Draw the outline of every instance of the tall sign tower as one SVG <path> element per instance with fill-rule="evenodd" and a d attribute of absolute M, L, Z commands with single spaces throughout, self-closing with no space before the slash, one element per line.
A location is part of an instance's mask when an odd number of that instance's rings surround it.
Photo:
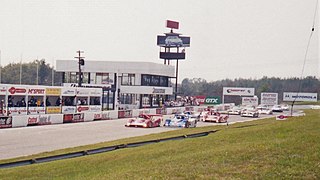
<path fill-rule="evenodd" d="M 168 20 L 166 22 L 166 27 L 171 29 L 169 33 L 163 33 L 166 35 L 158 35 L 157 38 L 157 45 L 160 46 L 160 52 L 159 57 L 164 60 L 164 64 L 166 65 L 170 65 L 170 61 L 176 61 L 176 75 L 175 80 L 176 78 L 175 89 L 175 99 L 177 99 L 177 94 L 178 74 L 178 66 L 179 60 L 184 60 L 186 55 L 185 49 L 186 47 L 190 47 L 190 37 L 182 36 L 178 33 L 173 32 L 173 29 L 179 29 L 179 22 Z"/>

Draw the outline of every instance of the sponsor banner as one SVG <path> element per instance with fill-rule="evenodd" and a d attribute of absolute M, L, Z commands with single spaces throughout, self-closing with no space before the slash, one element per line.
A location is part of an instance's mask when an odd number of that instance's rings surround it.
<path fill-rule="evenodd" d="M 112 115 L 112 111 L 105 111 L 101 112 L 101 120 L 108 120 L 115 119 L 118 117 L 114 117 L 113 119 Z M 113 112 L 115 112 L 114 110 Z"/>
<path fill-rule="evenodd" d="M 158 46 L 169 47 L 190 47 L 190 37 L 184 37 L 176 35 L 158 35 L 157 38 L 157 44 Z"/>
<path fill-rule="evenodd" d="M 242 97 L 242 105 L 247 105 L 258 106 L 259 102 L 258 97 Z"/>
<path fill-rule="evenodd" d="M 243 96 L 254 96 L 255 89 L 253 88 L 248 88 L 232 87 L 223 87 L 223 95 L 228 95 Z"/>
<path fill-rule="evenodd" d="M 77 114 L 73 114 L 73 117 L 72 122 L 84 122 L 84 113 L 75 113 Z"/>
<path fill-rule="evenodd" d="M 77 112 L 76 111 L 76 107 L 74 106 L 62 106 L 62 113 L 65 114 L 69 114 Z"/>
<path fill-rule="evenodd" d="M 45 114 L 45 107 L 28 107 L 28 114 Z"/>
<path fill-rule="evenodd" d="M 201 105 L 205 104 L 205 102 L 206 96 L 195 96 L 196 101 Z"/>
<path fill-rule="evenodd" d="M 28 125 L 27 123 L 28 127 L 30 125 L 37 125 L 39 121 L 39 116 L 35 115 L 31 115 L 33 116 L 27 116 Z"/>
<path fill-rule="evenodd" d="M 283 101 L 308 101 L 317 102 L 317 93 L 305 93 L 289 92 L 284 92 L 283 95 Z"/>
<path fill-rule="evenodd" d="M 38 124 L 39 125 L 47 125 L 52 124 L 52 120 L 50 119 L 52 119 L 52 115 L 39 115 Z"/>
<path fill-rule="evenodd" d="M 64 114 L 63 117 L 63 123 L 71 123 L 73 118 L 73 114 Z"/>
<path fill-rule="evenodd" d="M 90 84 L 82 83 L 82 87 L 87 88 L 95 88 L 97 89 L 101 88 L 105 88 L 106 89 L 111 88 L 112 84 Z M 63 86 L 66 87 L 78 87 L 78 83 L 63 83 Z"/>
<path fill-rule="evenodd" d="M 8 86 L 8 87 L 7 91 L 9 95 L 26 95 L 27 93 L 27 89 L 26 87 L 18 86 Z"/>
<path fill-rule="evenodd" d="M 102 113 L 100 112 L 96 112 L 98 113 L 93 113 L 93 120 L 102 120 Z"/>
<path fill-rule="evenodd" d="M 122 110 L 118 111 L 118 118 L 131 118 L 132 116 L 132 110 Z"/>
<path fill-rule="evenodd" d="M 7 87 L 6 86 L 0 85 L 0 95 L 6 95 L 7 91 Z"/>
<path fill-rule="evenodd" d="M 78 106 L 77 108 L 77 112 L 82 112 L 89 111 L 89 106 Z"/>
<path fill-rule="evenodd" d="M 276 120 L 284 120 L 288 119 L 289 116 L 287 115 L 277 115 L 276 118 Z"/>
<path fill-rule="evenodd" d="M 204 103 L 207 104 L 213 105 L 217 104 L 221 104 L 221 98 L 219 97 L 208 96 L 207 98 L 206 96 Z"/>
<path fill-rule="evenodd" d="M 261 95 L 261 102 L 260 104 L 272 106 L 273 105 L 277 105 L 278 103 L 278 93 L 272 93 L 262 92 Z"/>
<path fill-rule="evenodd" d="M 45 88 L 29 88 L 28 91 L 28 95 L 44 95 L 45 93 Z"/>
<path fill-rule="evenodd" d="M 61 113 L 61 107 L 59 106 L 55 106 L 57 107 L 46 107 L 46 113 L 49 114 L 57 114 Z"/>
<path fill-rule="evenodd" d="M 89 106 L 89 111 L 92 112 L 97 112 L 102 111 L 102 106 Z"/>
<path fill-rule="evenodd" d="M 27 108 L 25 107 L 9 107 L 8 110 L 10 115 L 26 115 L 27 113 Z"/>
<path fill-rule="evenodd" d="M 61 95 L 61 88 L 46 88 L 46 92 L 45 90 L 46 95 L 59 96 Z"/>
<path fill-rule="evenodd" d="M 64 88 L 66 87 L 62 88 L 62 94 L 61 92 L 62 96 L 75 96 L 76 94 L 76 89 L 74 88 Z"/>
<path fill-rule="evenodd" d="M 80 122 L 84 122 L 84 113 L 78 113 L 74 114 L 64 114 L 63 119 L 63 123 L 73 123 Z"/>
<path fill-rule="evenodd" d="M 90 94 L 90 90 L 92 89 L 84 88 L 77 88 L 76 93 L 77 91 L 77 96 L 89 96 Z"/>
<path fill-rule="evenodd" d="M 4 117 L 0 117 L 0 128 L 11 128 L 12 126 L 12 117 L 10 116 L 6 117 L 8 116 Z"/>

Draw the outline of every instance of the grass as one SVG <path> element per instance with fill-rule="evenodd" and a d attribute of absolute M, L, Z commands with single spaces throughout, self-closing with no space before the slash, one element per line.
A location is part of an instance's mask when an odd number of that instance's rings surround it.
<path fill-rule="evenodd" d="M 228 126 L 213 126 L 191 129 L 185 129 L 109 142 L 72 149 L 67 149 L 23 158 L 25 159 L 88 149 L 111 145 L 161 138 L 212 130 L 221 129 L 217 132 L 204 137 L 187 139 L 183 140 L 163 142 L 134 148 L 123 149 L 116 151 L 77 158 L 8 169 L 0 169 L 0 179 L 320 179 L 320 110 L 306 110 L 307 115 L 303 117 L 295 117 L 285 121 L 277 121 L 273 118 L 243 123 L 239 123 Z"/>
<path fill-rule="evenodd" d="M 315 101 L 317 102 L 296 102 L 293 104 L 298 105 L 320 105 L 320 101 Z M 293 103 L 288 103 L 291 104 Z"/>

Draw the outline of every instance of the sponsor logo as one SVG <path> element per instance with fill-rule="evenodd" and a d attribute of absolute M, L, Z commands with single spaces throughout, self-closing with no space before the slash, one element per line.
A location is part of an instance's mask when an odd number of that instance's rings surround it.
<path fill-rule="evenodd" d="M 37 124 L 38 120 L 37 117 L 29 117 L 28 120 L 28 124 Z"/>
<path fill-rule="evenodd" d="M 67 90 L 62 93 L 64 94 L 75 94 L 75 90 Z"/>
<path fill-rule="evenodd" d="M 28 94 L 44 94 L 45 90 L 46 89 L 29 89 L 28 92 Z"/>
<path fill-rule="evenodd" d="M 77 108 L 78 113 L 79 112 L 84 111 L 88 111 L 89 109 L 89 107 L 87 107 L 81 106 Z"/>
<path fill-rule="evenodd" d="M 26 89 L 12 87 L 8 90 L 10 93 L 10 94 L 21 93 L 26 93 Z"/>
<path fill-rule="evenodd" d="M 220 104 L 220 97 L 206 97 L 205 102 L 205 104 Z"/>
<path fill-rule="evenodd" d="M 227 89 L 228 94 L 229 93 L 238 92 L 245 92 L 245 90 L 243 89 Z M 251 93 L 251 91 L 249 90 L 246 91 L 249 93 Z"/>
<path fill-rule="evenodd" d="M 46 94 L 49 95 L 60 95 L 61 91 L 61 89 L 57 88 L 46 88 Z"/>
<path fill-rule="evenodd" d="M 50 121 L 51 117 L 52 116 L 40 116 L 39 119 L 39 123 L 37 124 L 42 125 L 51 124 L 51 119 Z"/>
<path fill-rule="evenodd" d="M 154 87 L 152 93 L 163 94 L 165 93 L 165 89 L 155 88 Z"/>
<path fill-rule="evenodd" d="M 80 113 L 82 114 L 74 114 L 73 117 L 73 121 L 77 122 L 78 121 L 83 121 L 84 119 L 84 114 Z"/>

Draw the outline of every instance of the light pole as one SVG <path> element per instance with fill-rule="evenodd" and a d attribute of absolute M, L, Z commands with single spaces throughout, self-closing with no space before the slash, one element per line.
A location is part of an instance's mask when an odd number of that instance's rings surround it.
<path fill-rule="evenodd" d="M 77 59 L 78 59 L 79 71 L 78 86 L 81 87 L 82 85 L 82 78 L 83 78 L 81 70 L 81 66 L 85 65 L 84 64 L 84 58 L 86 57 L 81 57 L 81 53 L 84 53 L 84 51 L 79 51 L 81 50 L 77 51 L 78 55 L 78 57 L 73 57 Z"/>

